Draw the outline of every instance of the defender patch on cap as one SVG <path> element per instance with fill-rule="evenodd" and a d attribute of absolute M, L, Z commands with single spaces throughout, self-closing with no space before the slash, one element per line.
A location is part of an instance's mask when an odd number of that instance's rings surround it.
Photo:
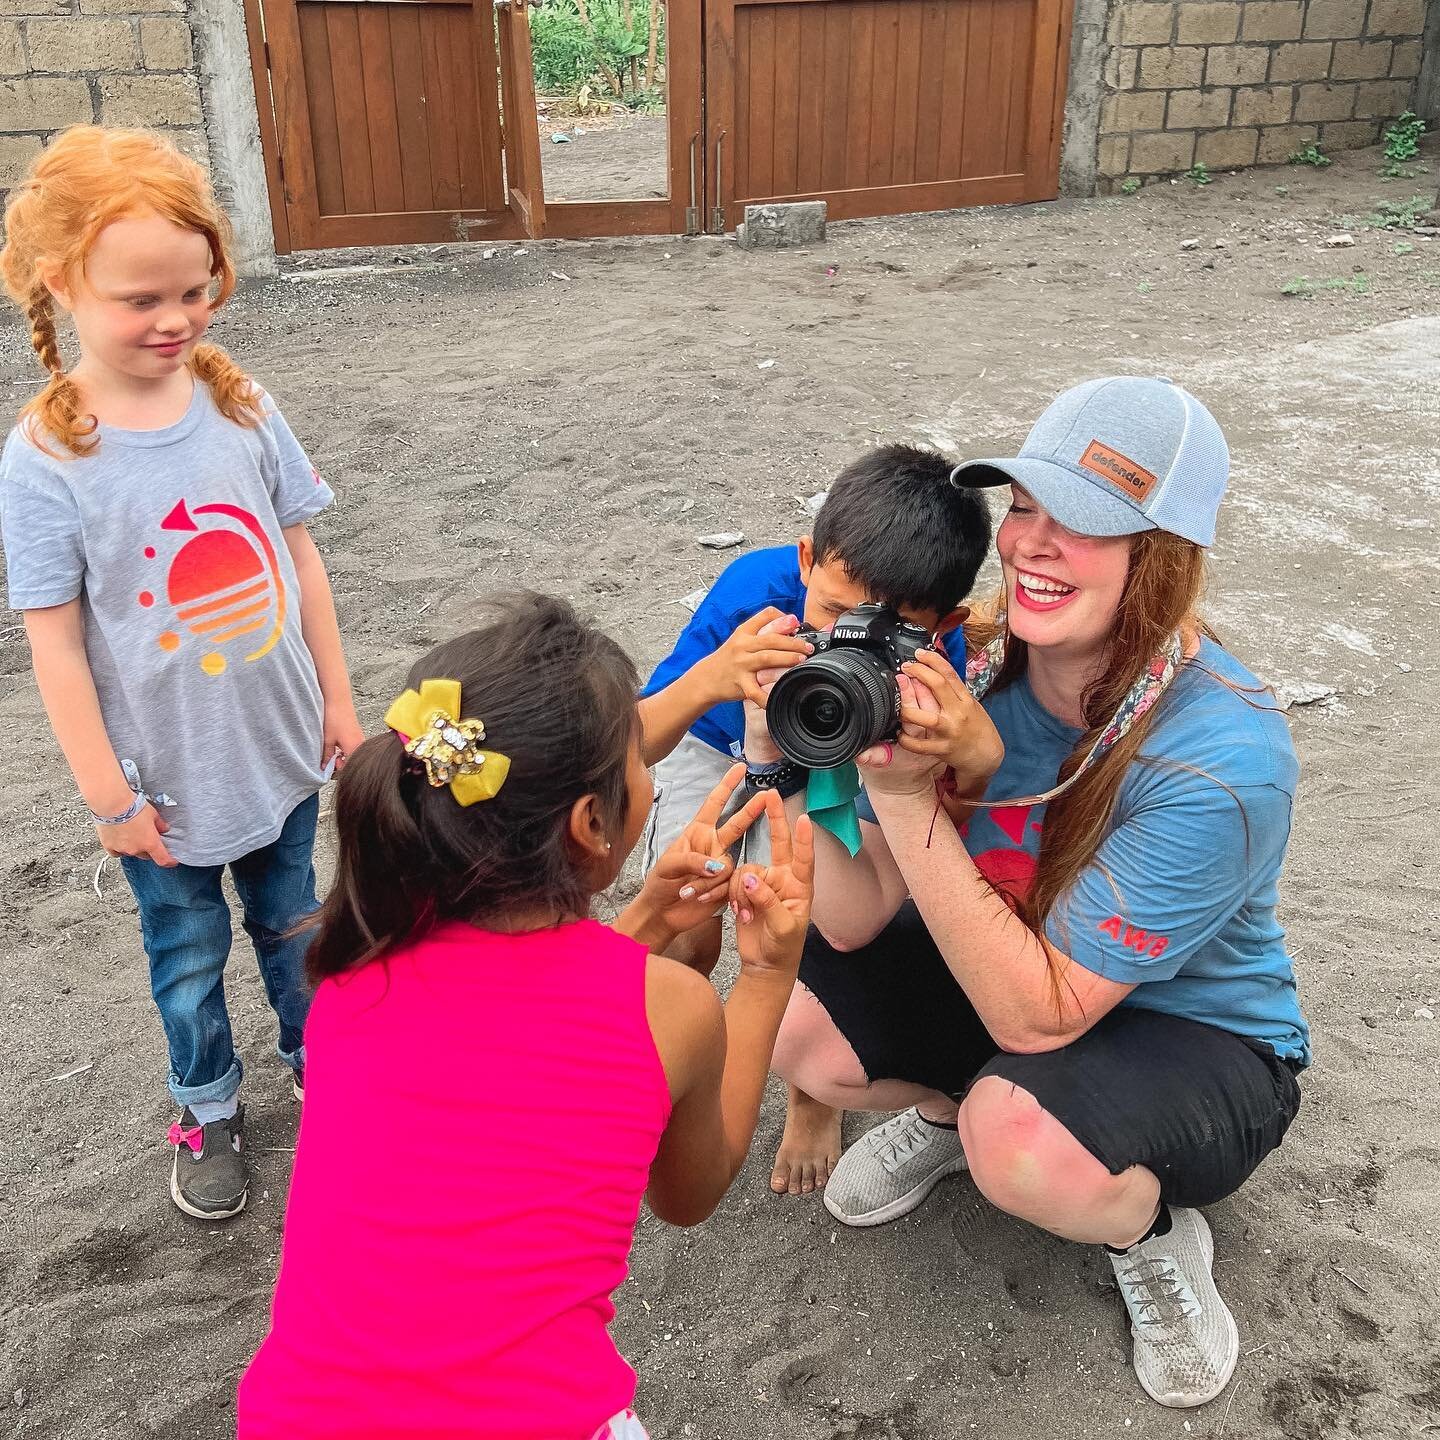
<path fill-rule="evenodd" d="M 1093 439 L 1080 459 L 1080 465 L 1106 480 L 1135 501 L 1143 502 L 1157 481 L 1157 476 L 1116 451 Z"/>

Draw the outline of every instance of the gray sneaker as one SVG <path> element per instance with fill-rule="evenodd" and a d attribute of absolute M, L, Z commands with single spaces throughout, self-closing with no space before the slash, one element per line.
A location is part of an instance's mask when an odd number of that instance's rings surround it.
<path fill-rule="evenodd" d="M 198 1125 L 190 1108 L 185 1108 L 178 1122 L 171 1125 L 168 1138 L 175 1150 L 171 1181 L 171 1196 L 178 1209 L 198 1219 L 217 1220 L 232 1217 L 244 1209 L 248 1194 L 248 1169 L 243 1153 L 243 1105 L 233 1118 Z"/>
<path fill-rule="evenodd" d="M 870 1131 L 844 1153 L 823 1190 L 824 1206 L 842 1223 L 858 1227 L 879 1225 L 898 1218 L 917 1208 L 941 1179 L 968 1168 L 958 1132 L 928 1124 L 913 1106 Z"/>
<path fill-rule="evenodd" d="M 1134 1368 L 1145 1391 L 1161 1405 L 1176 1408 L 1196 1407 L 1214 1399 L 1224 1390 L 1238 1361 L 1239 1343 L 1236 1323 L 1217 1291 L 1212 1278 L 1213 1240 L 1206 1220 L 1198 1210 L 1171 1207 L 1171 1230 L 1109 1257 L 1130 1315 L 1134 1340 Z"/>

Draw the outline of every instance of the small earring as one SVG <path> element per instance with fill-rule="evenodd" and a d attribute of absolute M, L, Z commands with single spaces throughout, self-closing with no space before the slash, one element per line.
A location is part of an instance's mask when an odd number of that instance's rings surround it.
<path fill-rule="evenodd" d="M 607 840 L 604 846 L 606 852 L 610 852 L 612 848 L 612 844 Z"/>

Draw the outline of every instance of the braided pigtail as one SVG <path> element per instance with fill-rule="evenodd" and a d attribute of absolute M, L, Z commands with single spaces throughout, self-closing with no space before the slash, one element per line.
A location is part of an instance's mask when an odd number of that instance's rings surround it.
<path fill-rule="evenodd" d="M 30 324 L 32 345 L 49 378 L 45 388 L 20 411 L 20 419 L 33 443 L 46 452 L 62 458 L 47 442 L 56 442 L 73 456 L 84 456 L 93 452 L 97 443 L 95 418 L 83 412 L 78 386 L 65 371 L 55 328 L 52 297 L 43 282 L 35 278 L 25 310 Z"/>
<path fill-rule="evenodd" d="M 250 429 L 264 420 L 259 388 L 221 347 L 211 344 L 202 344 L 195 348 L 190 363 L 193 375 L 209 388 L 217 410 L 232 422 Z"/>

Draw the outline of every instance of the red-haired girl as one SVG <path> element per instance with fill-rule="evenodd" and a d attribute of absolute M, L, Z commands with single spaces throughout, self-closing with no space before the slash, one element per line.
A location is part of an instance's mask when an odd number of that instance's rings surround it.
<path fill-rule="evenodd" d="M 240 1078 L 222 986 L 232 927 L 220 880 L 229 866 L 279 1030 L 278 1048 L 303 1099 L 304 945 L 290 930 L 317 906 L 311 862 L 320 789 L 328 768 L 361 742 L 326 571 L 304 524 L 333 500 L 270 398 L 219 348 L 201 342 L 212 317 L 235 288 L 226 221 L 202 169 L 155 134 L 81 126 L 62 133 L 8 197 L 0 269 L 7 292 L 25 314 L 48 384 L 22 411 L 0 457 L 0 509 L 11 605 L 23 612 L 41 698 L 106 852 L 118 857 L 137 900 L 154 996 L 169 1044 L 169 1091 L 182 1113 L 171 1129 L 173 1202 L 188 1214 L 212 1220 L 237 1214 L 247 1199 Z M 72 321 L 80 359 L 67 370 L 55 329 L 57 308 Z"/>

